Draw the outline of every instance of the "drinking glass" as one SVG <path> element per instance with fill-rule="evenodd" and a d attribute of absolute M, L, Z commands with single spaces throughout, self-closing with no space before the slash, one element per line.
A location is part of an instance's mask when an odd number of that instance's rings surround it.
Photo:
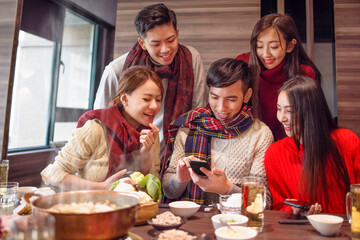
<path fill-rule="evenodd" d="M 0 160 L 0 182 L 5 183 L 7 183 L 8 179 L 9 164 L 9 160 Z"/>
<path fill-rule="evenodd" d="M 10 225 L 11 229 L 10 234 L 10 239 L 13 240 L 51 240 L 55 239 L 55 217 L 50 214 L 43 212 L 35 215 L 22 216 L 17 218 L 12 221 Z"/>
<path fill-rule="evenodd" d="M 18 192 L 19 183 L 17 182 L 0 182 L 0 207 L 10 207 L 15 205 L 17 192 Z"/>
<path fill-rule="evenodd" d="M 266 203 L 266 196 L 265 179 L 260 177 L 244 177 L 242 180 L 242 206 L 241 211 L 243 215 L 247 216 L 249 220 L 248 223 L 248 227 L 258 230 L 262 232 L 263 227 L 264 223 L 264 211 Z"/>
<path fill-rule="evenodd" d="M 352 238 L 355 239 L 360 239 L 360 184 L 351 184 L 350 187 L 350 192 L 347 193 L 346 198 L 346 213 L 350 223 L 351 223 L 351 230 Z"/>
<path fill-rule="evenodd" d="M 221 213 L 225 214 L 227 213 L 236 214 L 240 214 L 241 212 L 242 193 L 237 193 L 236 194 L 228 195 L 220 195 L 219 198 L 220 209 Z"/>

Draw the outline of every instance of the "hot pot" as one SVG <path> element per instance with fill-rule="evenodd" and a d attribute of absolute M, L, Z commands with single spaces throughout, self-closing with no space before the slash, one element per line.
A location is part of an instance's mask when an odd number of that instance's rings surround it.
<path fill-rule="evenodd" d="M 38 213 L 47 212 L 47 209 L 59 203 L 69 204 L 74 202 L 78 203 L 90 201 L 94 203 L 100 202 L 104 203 L 107 199 L 118 206 L 127 205 L 124 208 L 112 211 L 96 213 L 81 214 L 79 213 L 60 213 L 48 212 L 51 214 L 55 217 L 55 233 L 56 239 L 112 239 L 126 234 L 130 228 L 134 226 L 136 220 L 139 200 L 136 197 L 112 191 L 94 190 L 89 190 L 85 191 L 78 191 L 59 193 L 49 196 L 44 196 L 39 198 L 32 202 L 34 215 Z"/>

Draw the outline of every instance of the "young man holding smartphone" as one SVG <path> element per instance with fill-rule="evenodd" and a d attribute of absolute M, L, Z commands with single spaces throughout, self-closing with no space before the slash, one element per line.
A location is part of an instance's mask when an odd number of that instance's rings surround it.
<path fill-rule="evenodd" d="M 200 203 L 211 204 L 218 200 L 218 194 L 231 194 L 240 191 L 241 179 L 245 176 L 257 176 L 266 178 L 265 168 L 263 163 L 265 151 L 273 141 L 272 133 L 266 125 L 253 117 L 252 107 L 254 103 L 252 99 L 254 81 L 250 77 L 247 64 L 240 60 L 225 58 L 212 63 L 207 76 L 207 84 L 209 88 L 209 105 L 192 110 L 176 119 L 169 127 L 169 133 L 172 144 L 168 150 L 172 153 L 167 162 L 167 167 L 162 180 L 164 193 L 167 199 L 181 199 L 194 201 Z M 189 160 L 200 160 L 208 162 L 211 166 L 211 170 L 201 167 L 200 169 L 207 177 L 200 176 L 191 169 Z M 271 205 L 271 198 L 269 194 L 266 201 Z"/>

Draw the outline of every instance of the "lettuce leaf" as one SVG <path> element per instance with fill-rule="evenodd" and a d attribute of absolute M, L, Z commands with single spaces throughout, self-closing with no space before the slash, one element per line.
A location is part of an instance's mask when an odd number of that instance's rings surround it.
<path fill-rule="evenodd" d="M 131 174 L 130 177 L 130 178 L 136 182 L 136 184 L 140 184 L 139 183 L 144 177 L 145 176 L 141 173 L 139 172 L 135 172 Z"/>
<path fill-rule="evenodd" d="M 161 196 L 161 183 L 160 181 L 155 175 L 151 174 L 147 174 L 138 184 L 141 186 L 145 187 L 147 193 L 155 202 L 159 200 Z"/>
<path fill-rule="evenodd" d="M 138 184 L 143 187 L 146 188 L 147 181 L 149 180 L 149 175 L 151 174 L 147 174 Z"/>

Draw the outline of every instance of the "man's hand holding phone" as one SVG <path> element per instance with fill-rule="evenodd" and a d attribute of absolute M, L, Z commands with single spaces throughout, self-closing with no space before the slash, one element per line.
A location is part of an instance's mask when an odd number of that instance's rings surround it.
<path fill-rule="evenodd" d="M 177 166 L 175 178 L 177 182 L 181 183 L 181 184 L 189 182 L 191 179 L 191 177 L 188 168 L 189 170 L 190 166 L 189 160 L 192 159 L 198 159 L 193 156 L 187 156 L 189 157 L 184 157 L 184 158 L 179 160 Z"/>
<path fill-rule="evenodd" d="M 210 165 L 206 162 L 201 160 L 193 156 L 189 156 L 182 159 L 178 161 L 177 170 L 175 177 L 176 181 L 183 184 L 188 182 L 191 180 L 203 190 L 203 191 L 217 193 L 222 195 L 229 191 L 232 185 L 232 183 L 228 180 L 224 171 L 215 167 L 212 171 Z M 200 168 L 205 168 L 202 170 L 206 171 L 206 175 Z"/>
<path fill-rule="evenodd" d="M 224 170 L 217 168 L 213 168 L 212 170 L 208 169 L 211 166 L 205 167 L 207 166 L 200 166 L 201 170 L 200 171 L 204 173 L 205 173 L 206 177 L 203 176 L 196 173 L 195 172 L 192 167 L 189 171 L 191 172 L 190 174 L 193 182 L 197 185 L 205 192 L 209 192 L 216 193 L 222 195 L 226 194 L 230 189 L 232 185 L 232 183 L 228 180 L 224 171 Z"/>

